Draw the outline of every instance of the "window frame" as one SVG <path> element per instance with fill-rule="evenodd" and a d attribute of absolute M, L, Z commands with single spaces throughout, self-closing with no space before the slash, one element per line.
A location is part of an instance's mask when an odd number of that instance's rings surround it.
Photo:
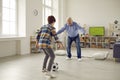
<path fill-rule="evenodd" d="M 42 23 L 43 25 L 47 23 L 45 23 L 46 21 L 46 14 L 45 16 L 46 12 L 45 9 L 47 8 L 51 10 L 51 16 L 53 13 L 53 9 L 54 11 L 53 6 L 53 0 L 51 0 L 51 6 L 46 5 L 45 2 L 45 0 L 41 0 L 44 1 L 43 3 L 42 1 L 42 10 L 43 8 L 42 12 L 43 10 L 42 15 Z"/>
<path fill-rule="evenodd" d="M 14 12 L 15 10 L 15 21 L 12 22 L 15 22 L 15 34 L 11 34 L 11 32 L 9 28 L 9 32 L 7 34 L 3 34 L 3 21 L 6 21 L 4 20 L 3 19 L 3 8 L 4 8 L 2 3 L 4 3 L 2 1 L 4 0 L 1 0 L 1 26 L 0 30 L 1 28 L 0 35 L 4 36 L 8 36 L 6 37 L 11 36 L 18 36 L 18 0 L 15 0 L 15 6 L 16 4 L 15 8 Z M 9 23 L 13 21 L 10 21 L 12 20 L 8 21 Z M 9 26 L 10 27 L 10 23 Z M 9 4 L 10 4 L 10 3 L 9 2 Z M 10 8 L 9 9 L 10 11 Z"/>
<path fill-rule="evenodd" d="M 47 22 L 47 17 L 45 15 L 45 10 L 46 8 L 51 9 L 51 15 L 54 15 L 56 18 L 56 22 L 54 26 L 56 27 L 56 31 L 58 31 L 59 22 L 58 24 L 59 20 L 59 0 L 51 0 L 51 6 L 49 6 L 45 4 L 45 0 L 42 0 L 42 12 L 43 10 L 42 15 L 42 25 L 49 24 L 45 22 Z M 57 1 L 57 5 L 55 4 L 56 2 L 54 1 Z M 43 1 L 44 1 L 44 2 L 43 3 Z"/>

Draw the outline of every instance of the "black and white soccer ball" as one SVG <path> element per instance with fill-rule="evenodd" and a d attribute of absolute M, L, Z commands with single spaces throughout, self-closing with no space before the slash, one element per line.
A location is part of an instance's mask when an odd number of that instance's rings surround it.
<path fill-rule="evenodd" d="M 58 63 L 53 63 L 52 67 L 52 71 L 58 71 L 59 67 L 58 68 Z"/>

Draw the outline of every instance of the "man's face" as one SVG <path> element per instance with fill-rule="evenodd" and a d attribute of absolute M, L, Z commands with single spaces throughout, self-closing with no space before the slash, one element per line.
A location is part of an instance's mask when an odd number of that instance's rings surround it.
<path fill-rule="evenodd" d="M 70 19 L 69 20 L 68 18 L 67 23 L 70 27 L 73 23 L 74 22 Z"/>

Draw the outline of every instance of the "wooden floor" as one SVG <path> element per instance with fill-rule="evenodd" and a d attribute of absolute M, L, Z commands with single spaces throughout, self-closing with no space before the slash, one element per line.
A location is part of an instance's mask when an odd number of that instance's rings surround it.
<path fill-rule="evenodd" d="M 57 77 L 54 79 L 53 80 L 120 80 L 120 63 L 114 62 L 114 60 L 112 59 L 102 60 L 104 61 L 99 60 L 95 60 L 92 58 L 81 58 L 83 59 L 82 62 L 78 62 L 76 57 L 73 57 L 72 60 L 65 60 L 65 56 L 56 56 L 56 58 L 55 62 L 58 62 L 59 66 L 59 71 L 54 73 Z M 44 56 L 44 54 L 42 53 L 40 54 L 34 54 L 22 56 L 14 56 L 10 57 L 0 58 L 0 80 L 51 80 L 47 77 L 41 72 L 42 64 Z M 89 51 L 93 52 L 94 50 L 95 49 L 91 49 L 87 51 L 87 49 L 83 49 L 83 52 L 87 52 Z"/>

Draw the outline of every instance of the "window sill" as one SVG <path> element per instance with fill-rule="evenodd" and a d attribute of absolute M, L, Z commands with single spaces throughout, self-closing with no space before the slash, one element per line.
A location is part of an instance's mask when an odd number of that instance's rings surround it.
<path fill-rule="evenodd" d="M 21 36 L 0 36 L 0 41 L 6 41 L 17 40 L 21 40 L 21 39 L 26 37 Z"/>

